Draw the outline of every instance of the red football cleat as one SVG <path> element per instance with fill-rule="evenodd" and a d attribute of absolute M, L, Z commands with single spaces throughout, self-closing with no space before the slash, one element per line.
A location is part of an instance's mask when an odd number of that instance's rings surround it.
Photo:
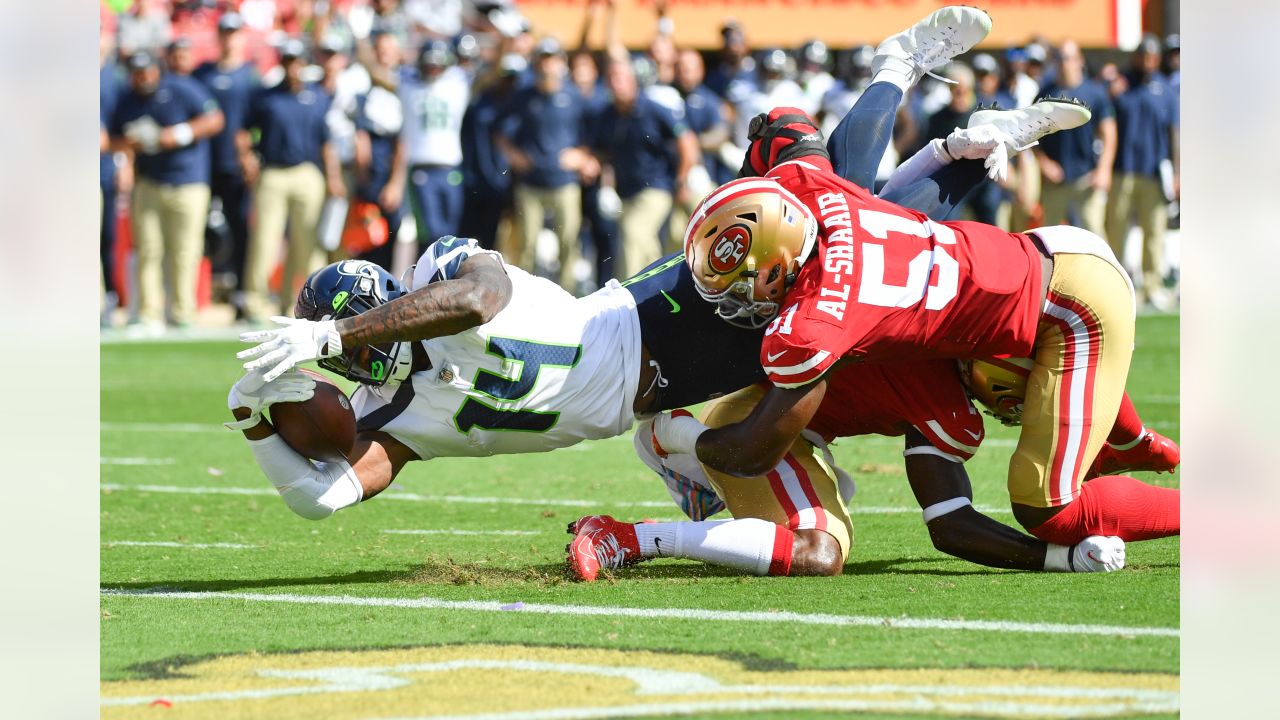
<path fill-rule="evenodd" d="M 615 569 L 638 562 L 642 559 L 634 525 L 618 521 L 609 515 L 594 515 L 581 518 L 568 526 L 568 531 L 576 536 L 567 548 L 567 563 L 570 573 L 578 579 L 587 582 L 595 582 L 601 569 Z"/>
<path fill-rule="evenodd" d="M 1086 480 L 1099 476 L 1119 474 L 1130 471 L 1172 472 L 1180 463 L 1180 447 L 1171 440 L 1148 429 L 1142 439 L 1133 447 L 1123 450 L 1118 450 L 1105 443 L 1086 476 Z"/>

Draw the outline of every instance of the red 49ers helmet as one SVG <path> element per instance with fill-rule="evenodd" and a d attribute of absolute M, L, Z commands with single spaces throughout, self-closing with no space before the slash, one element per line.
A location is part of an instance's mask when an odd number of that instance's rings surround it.
<path fill-rule="evenodd" d="M 777 315 L 779 303 L 816 244 L 818 225 L 812 213 L 792 194 L 771 178 L 742 178 L 719 187 L 695 208 L 686 230 L 684 242 L 685 258 L 701 296 L 716 306 L 717 314 L 732 324 L 752 328 L 763 327 Z"/>
<path fill-rule="evenodd" d="M 990 358 L 983 360 L 963 361 L 961 377 L 977 401 L 994 417 L 1007 426 L 1021 426 L 1028 377 L 1034 364 L 1030 358 Z"/>

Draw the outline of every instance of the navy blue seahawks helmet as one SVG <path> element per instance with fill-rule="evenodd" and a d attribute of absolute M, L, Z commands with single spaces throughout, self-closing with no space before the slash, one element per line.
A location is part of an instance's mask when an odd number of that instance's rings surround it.
<path fill-rule="evenodd" d="M 371 262 L 356 260 L 344 260 L 317 270 L 308 279 L 299 293 L 295 308 L 295 317 L 316 321 L 353 317 L 391 301 L 405 294 L 400 282 L 386 270 Z M 345 378 L 371 386 L 382 386 L 390 380 L 405 378 L 412 363 L 411 342 L 390 342 L 345 348 L 342 355 L 319 359 L 321 367 Z"/>
<path fill-rule="evenodd" d="M 418 59 L 419 67 L 450 67 L 456 63 L 456 55 L 451 43 L 444 40 L 434 39 L 425 42 L 419 53 Z"/>

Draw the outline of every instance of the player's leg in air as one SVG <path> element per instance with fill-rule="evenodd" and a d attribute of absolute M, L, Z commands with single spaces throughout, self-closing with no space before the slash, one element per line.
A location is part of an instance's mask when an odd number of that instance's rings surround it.
<path fill-rule="evenodd" d="M 616 569 L 659 556 L 699 560 L 756 575 L 839 575 L 849 554 L 853 530 L 846 504 L 853 491 L 853 482 L 836 464 L 817 436 L 799 438 L 777 468 L 764 478 L 746 480 L 703 469 L 692 455 L 659 458 L 651 444 L 652 432 L 647 422 L 638 427 L 634 436 L 637 453 L 650 468 L 662 475 L 673 498 L 692 521 L 630 523 L 599 515 L 583 517 L 567 528 L 574 537 L 568 548 L 568 570 L 580 580 L 594 581 L 602 569 Z M 764 391 L 753 387 L 715 401 L 704 409 L 702 421 L 712 427 L 736 422 L 749 414 Z M 704 520 L 727 507 L 734 520 Z"/>

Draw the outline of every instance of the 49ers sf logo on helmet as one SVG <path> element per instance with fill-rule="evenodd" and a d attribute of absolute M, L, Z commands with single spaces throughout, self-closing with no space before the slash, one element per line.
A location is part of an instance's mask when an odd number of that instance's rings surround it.
<path fill-rule="evenodd" d="M 751 246 L 751 234 L 747 227 L 739 224 L 725 229 L 719 236 L 711 248 L 708 263 L 712 270 L 720 274 L 728 274 L 740 266 Z"/>

